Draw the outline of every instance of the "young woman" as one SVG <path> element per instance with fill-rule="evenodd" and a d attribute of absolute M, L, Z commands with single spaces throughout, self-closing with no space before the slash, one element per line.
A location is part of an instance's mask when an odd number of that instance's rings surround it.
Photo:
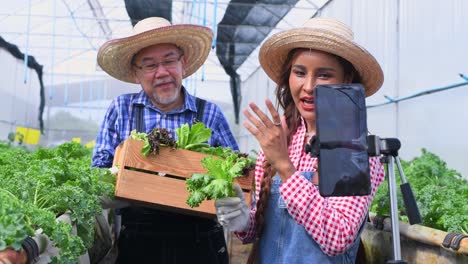
<path fill-rule="evenodd" d="M 260 51 L 260 64 L 271 79 L 277 83 L 276 97 L 283 110 L 283 116 L 278 113 L 271 101 L 265 100 L 269 114 L 264 112 L 254 103 L 249 103 L 250 109 L 244 111 L 247 121 L 243 125 L 259 142 L 261 149 L 256 166 L 255 177 L 256 193 L 250 209 L 241 196 L 221 199 L 215 202 L 218 219 L 222 224 L 237 235 L 244 243 L 253 242 L 252 252 L 249 258 L 249 263 L 355 263 L 360 234 L 370 205 L 376 190 L 384 178 L 383 167 L 377 158 L 370 158 L 371 194 L 367 196 L 324 197 L 319 194 L 318 186 L 317 160 L 305 152 L 305 145 L 316 132 L 315 117 L 314 90 L 316 85 L 323 84 L 362 83 L 367 97 L 376 92 L 383 83 L 383 74 L 379 65 L 372 55 L 353 41 L 352 32 L 346 25 L 334 19 L 324 18 L 312 18 L 302 27 L 281 32 L 274 35 L 263 44 Z M 324 171 L 320 177 L 328 177 Z"/>

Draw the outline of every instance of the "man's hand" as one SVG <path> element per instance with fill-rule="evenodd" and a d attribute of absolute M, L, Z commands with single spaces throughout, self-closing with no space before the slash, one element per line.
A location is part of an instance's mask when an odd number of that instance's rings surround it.
<path fill-rule="evenodd" d="M 238 184 L 234 184 L 234 188 L 236 192 L 236 197 L 230 197 L 217 199 L 215 202 L 216 212 L 219 223 L 224 226 L 227 230 L 232 231 L 246 231 L 249 225 L 250 216 L 250 210 L 247 205 L 245 199 L 244 194 L 241 188 Z"/>
<path fill-rule="evenodd" d="M 28 259 L 27 258 L 27 253 L 22 249 L 18 251 L 9 248 L 2 251 L 0 251 L 0 264 L 12 264 L 10 263 L 20 264 L 27 263 Z"/>

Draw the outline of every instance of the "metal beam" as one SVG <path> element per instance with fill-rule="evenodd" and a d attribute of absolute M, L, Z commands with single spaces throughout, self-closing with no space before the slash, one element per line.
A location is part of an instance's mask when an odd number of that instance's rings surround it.
<path fill-rule="evenodd" d="M 112 31 L 109 25 L 107 20 L 105 20 L 105 15 L 99 2 L 100 1 L 94 0 L 88 0 L 88 3 L 98 24 L 106 39 L 107 40 L 109 40 L 112 36 Z"/>

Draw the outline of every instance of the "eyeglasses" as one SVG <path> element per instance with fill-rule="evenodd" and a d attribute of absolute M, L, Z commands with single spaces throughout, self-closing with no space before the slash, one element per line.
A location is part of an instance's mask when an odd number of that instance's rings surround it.
<path fill-rule="evenodd" d="M 166 69 L 171 69 L 176 67 L 177 66 L 177 62 L 180 60 L 183 55 L 184 54 L 180 54 L 178 57 L 168 58 L 165 60 L 158 63 L 152 63 L 144 64 L 140 66 L 133 64 L 135 67 L 139 69 L 145 73 L 151 73 L 157 71 L 157 70 L 161 65 Z"/>

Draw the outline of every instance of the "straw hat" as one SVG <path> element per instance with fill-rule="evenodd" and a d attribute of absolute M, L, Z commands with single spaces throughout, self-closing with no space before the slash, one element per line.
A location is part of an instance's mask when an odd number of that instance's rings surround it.
<path fill-rule="evenodd" d="M 210 28 L 196 25 L 186 24 L 172 25 L 168 20 L 158 17 L 150 17 L 140 21 L 134 26 L 132 35 L 128 37 L 108 41 L 101 46 L 98 52 L 97 59 L 99 66 L 110 75 L 118 79 L 126 82 L 135 83 L 131 63 L 135 54 L 142 49 L 156 44 L 171 43 L 181 48 L 187 61 L 184 78 L 189 76 L 198 70 L 206 60 L 209 54 L 213 37 L 213 33 Z"/>
<path fill-rule="evenodd" d="M 366 91 L 366 96 L 372 95 L 382 86 L 384 78 L 382 70 L 379 64 L 373 56 L 365 49 L 353 41 L 353 31 L 345 24 L 335 19 L 329 18 L 312 18 L 305 23 L 302 27 L 288 30 L 275 34 L 263 43 L 260 50 L 259 55 L 260 64 L 269 77 L 278 84 L 281 76 L 281 70 L 290 50 L 297 48 L 308 48 L 322 51 L 334 54 L 343 58 L 352 63 L 359 74 Z"/>

